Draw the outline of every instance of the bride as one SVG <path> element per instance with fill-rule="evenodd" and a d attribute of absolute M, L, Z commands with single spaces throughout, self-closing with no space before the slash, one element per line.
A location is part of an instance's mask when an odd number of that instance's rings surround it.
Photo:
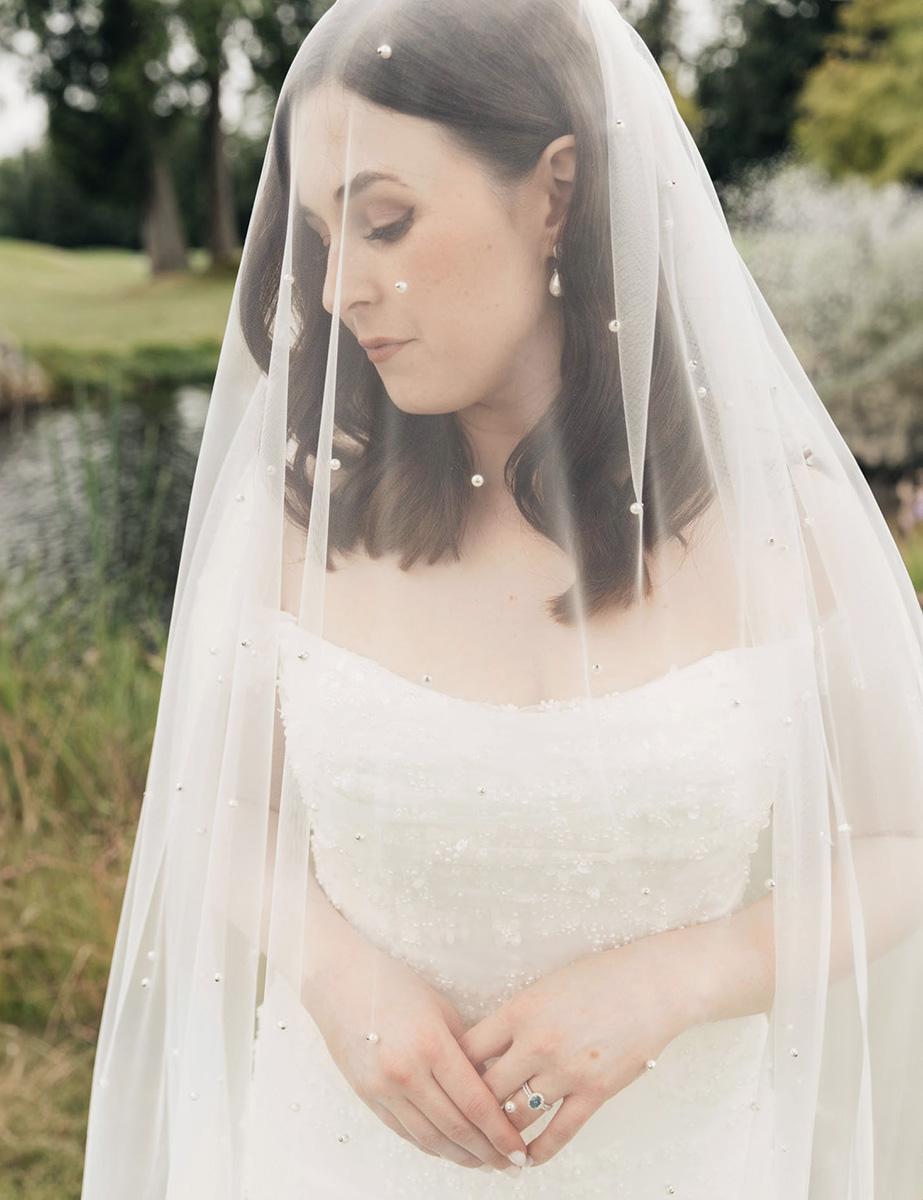
<path fill-rule="evenodd" d="M 919 1200 L 923 1186 L 923 1037 L 914 1015 L 923 1001 L 923 622 L 911 582 L 863 477 L 734 247 L 707 173 L 650 52 L 609 0 L 336 0 L 299 49 L 278 102 L 219 363 L 191 501 L 151 760 L 99 1036 L 86 1147 L 83 1200 L 345 1200 L 518 1194 L 569 1200 Z"/>

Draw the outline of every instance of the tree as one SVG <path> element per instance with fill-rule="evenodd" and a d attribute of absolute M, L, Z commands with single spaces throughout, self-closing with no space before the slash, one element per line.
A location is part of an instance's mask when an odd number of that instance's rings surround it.
<path fill-rule="evenodd" d="M 38 42 L 38 52 L 29 57 L 33 87 L 48 102 L 50 146 L 57 164 L 86 193 L 106 196 L 108 200 L 140 213 L 140 239 L 149 256 L 152 273 L 187 268 L 186 242 L 168 152 L 169 139 L 177 115 L 169 97 L 166 61 L 170 40 L 159 0 L 1 0 L 0 26 L 6 34 L 27 29 Z"/>
<path fill-rule="evenodd" d="M 676 0 L 625 0 L 620 9 L 623 16 L 638 32 L 658 64 L 668 85 L 680 115 L 693 134 L 698 132 L 701 116 L 695 99 L 680 88 L 678 81 L 682 70 L 691 71 L 691 66 L 680 48 L 678 39 L 680 16 Z"/>
<path fill-rule="evenodd" d="M 774 158 L 790 148 L 797 101 L 807 75 L 823 57 L 826 37 L 833 30 L 841 0 L 731 0 L 722 13 L 722 34 L 700 55 L 696 94 L 703 121 L 696 141 L 715 183 L 731 181 L 748 165 Z"/>
<path fill-rule="evenodd" d="M 291 0 L 283 4 L 275 4 L 266 0 L 253 0 L 248 6 L 248 16 L 252 37 L 247 47 L 248 58 L 256 75 L 270 90 L 274 96 L 279 94 L 286 74 L 302 42 L 319 18 L 322 10 L 330 6 L 329 0 Z"/>
<path fill-rule="evenodd" d="M 799 102 L 799 115 L 794 132 L 796 142 L 805 155 L 825 168 L 833 178 L 858 173 L 874 184 L 895 181 L 923 184 L 923 125 L 919 119 L 923 106 L 923 4 L 918 0 L 854 0 L 842 10 L 839 25 L 827 42 L 827 55 L 808 77 Z"/>
<path fill-rule="evenodd" d="M 235 217 L 232 180 L 226 153 L 220 106 L 221 84 L 227 68 L 225 44 L 229 29 L 241 16 L 241 0 L 180 0 L 177 12 L 183 21 L 197 53 L 194 62 L 184 71 L 183 80 L 193 94 L 196 81 L 204 85 L 205 109 L 203 138 L 206 169 L 206 203 L 205 240 L 214 266 L 235 266 L 238 258 L 239 243 Z"/>

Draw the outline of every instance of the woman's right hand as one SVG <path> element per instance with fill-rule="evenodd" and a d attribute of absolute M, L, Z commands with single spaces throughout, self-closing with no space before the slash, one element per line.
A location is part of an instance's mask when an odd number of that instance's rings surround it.
<path fill-rule="evenodd" d="M 526 1143 L 507 1117 L 475 1067 L 460 1048 L 457 1039 L 464 1031 L 463 1021 L 454 1006 L 403 963 L 358 938 L 344 969 L 324 971 L 311 991 L 308 1007 L 338 1068 L 363 1102 L 393 1131 L 430 1155 L 446 1158 L 462 1166 L 520 1172 L 509 1156 L 518 1151 L 525 1163 Z M 369 984 L 375 981 L 379 1041 L 371 1042 L 365 1038 L 369 1016 Z"/>

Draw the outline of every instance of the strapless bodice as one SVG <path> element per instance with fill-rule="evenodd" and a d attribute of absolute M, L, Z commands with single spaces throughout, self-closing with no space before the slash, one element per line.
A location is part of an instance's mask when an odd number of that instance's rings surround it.
<path fill-rule="evenodd" d="M 460 699 L 405 678 L 373 660 L 310 633 L 283 612 L 280 622 L 279 688 L 288 752 L 311 819 L 315 874 L 332 901 L 365 934 L 434 979 L 455 979 L 452 1000 L 473 1019 L 530 978 L 591 949 L 612 946 L 652 932 L 722 915 L 740 904 L 759 833 L 768 824 L 797 714 L 797 640 L 720 650 L 640 686 L 594 698 L 521 707 Z M 459 964 L 473 962 L 477 970 L 458 971 Z"/>

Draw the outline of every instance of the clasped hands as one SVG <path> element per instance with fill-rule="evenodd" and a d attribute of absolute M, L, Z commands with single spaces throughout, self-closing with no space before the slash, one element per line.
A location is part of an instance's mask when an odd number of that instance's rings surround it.
<path fill-rule="evenodd" d="M 520 1132 L 545 1114 L 531 1109 L 522 1086 L 524 1081 L 550 1105 L 562 1101 L 544 1130 L 527 1145 L 531 1166 L 545 1163 L 562 1149 L 600 1106 L 647 1070 L 656 1069 L 656 1059 L 664 1047 L 693 1022 L 694 1013 L 681 988 L 665 976 L 663 954 L 644 939 L 610 950 L 592 953 L 539 979 L 462 1034 L 458 1042 L 499 1105 L 509 1096 L 516 1105 L 508 1119 Z"/>
<path fill-rule="evenodd" d="M 310 1007 L 333 1059 L 358 1096 L 389 1128 L 423 1152 L 469 1167 L 518 1173 L 525 1163 L 537 1167 L 555 1156 L 605 1101 L 645 1072 L 669 1042 L 703 1016 L 696 990 L 676 983 L 689 977 L 690 953 L 681 930 L 671 930 L 585 956 L 545 975 L 468 1029 L 454 1005 L 404 963 L 378 949 L 368 948 L 362 970 L 343 972 L 341 986 L 332 985 L 329 973 Z M 522 1085 L 525 1081 L 550 1104 L 563 1101 L 540 1134 L 526 1144 L 521 1132 L 545 1113 L 529 1109 Z M 375 977 L 382 1024 L 371 1042 L 360 1034 L 367 1021 L 367 991 L 348 981 Z M 516 1109 L 508 1114 L 502 1105 L 511 1096 Z"/>

